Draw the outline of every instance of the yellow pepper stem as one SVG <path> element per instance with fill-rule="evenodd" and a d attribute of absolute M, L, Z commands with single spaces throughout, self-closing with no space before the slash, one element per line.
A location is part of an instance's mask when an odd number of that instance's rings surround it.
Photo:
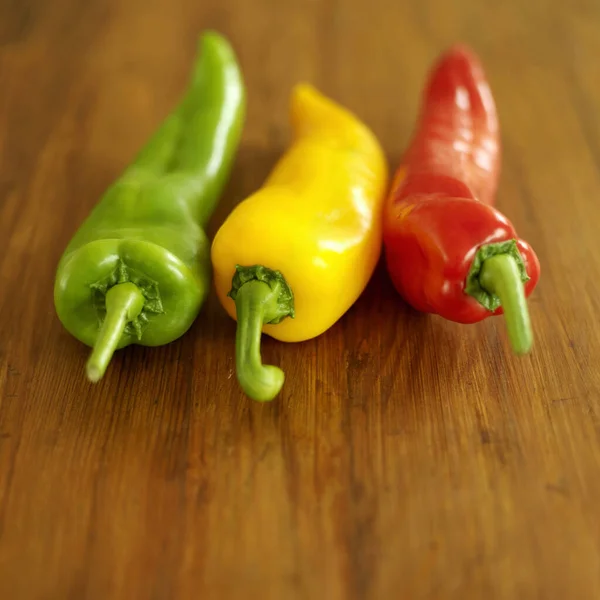
<path fill-rule="evenodd" d="M 294 317 L 293 295 L 281 273 L 260 266 L 244 267 L 237 266 L 235 275 L 232 282 L 232 289 L 229 294 L 235 302 L 237 319 L 236 346 L 236 376 L 243 390 L 251 399 L 262 402 L 273 400 L 281 390 L 285 377 L 284 372 L 277 367 L 262 364 L 260 347 L 263 324 L 276 324 L 288 316 Z"/>
<path fill-rule="evenodd" d="M 236 301 L 237 319 L 236 346 L 236 369 L 238 381 L 246 394 L 251 398 L 257 401 L 270 401 L 278 394 L 283 385 L 285 377 L 284 372 L 277 367 L 269 365 L 263 365 L 261 360 L 260 345 L 262 330 L 269 303 L 273 302 L 274 294 L 267 284 L 259 281 L 252 281 L 247 283 L 239 290 Z"/>

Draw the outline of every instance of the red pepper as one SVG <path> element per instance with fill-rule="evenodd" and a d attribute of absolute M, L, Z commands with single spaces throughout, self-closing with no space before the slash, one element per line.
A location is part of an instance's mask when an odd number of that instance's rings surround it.
<path fill-rule="evenodd" d="M 479 59 L 468 48 L 458 45 L 449 49 L 439 60 L 430 73 L 416 130 L 396 174 L 385 208 L 384 225 L 384 244 L 387 267 L 394 285 L 402 297 L 417 310 L 440 315 L 449 320 L 461 323 L 474 323 L 493 315 L 504 314 L 511 343 L 517 353 L 527 353 L 533 341 L 526 300 L 538 282 L 540 270 L 539 262 L 532 248 L 518 237 L 511 222 L 493 206 L 498 183 L 500 160 L 499 126 L 494 100 Z"/>

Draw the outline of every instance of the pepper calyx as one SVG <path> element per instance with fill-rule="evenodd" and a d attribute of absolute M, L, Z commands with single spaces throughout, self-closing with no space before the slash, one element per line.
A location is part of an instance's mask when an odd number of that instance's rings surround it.
<path fill-rule="evenodd" d="M 93 303 L 96 309 L 100 327 L 106 318 L 106 297 L 109 290 L 117 285 L 125 283 L 134 283 L 142 294 L 144 299 L 143 308 L 139 314 L 125 325 L 124 333 L 135 337 L 140 341 L 144 328 L 149 320 L 149 314 L 163 314 L 164 310 L 160 295 L 158 283 L 145 275 L 130 267 L 120 259 L 112 272 L 102 279 L 90 285 Z"/>
<path fill-rule="evenodd" d="M 246 266 L 236 265 L 236 271 L 232 279 L 232 288 L 227 294 L 232 300 L 236 301 L 240 289 L 246 284 L 252 281 L 257 281 L 266 284 L 272 292 L 271 296 L 264 304 L 264 324 L 277 324 L 287 317 L 295 318 L 294 296 L 291 288 L 280 271 L 270 269 L 261 265 Z"/>
<path fill-rule="evenodd" d="M 504 255 L 509 255 L 515 260 L 521 282 L 526 283 L 530 278 L 527 274 L 525 264 L 517 246 L 516 239 L 506 240 L 508 241 L 487 244 L 479 248 L 474 258 L 466 278 L 464 292 L 475 299 L 490 312 L 493 312 L 501 306 L 501 301 L 498 295 L 482 286 L 480 279 L 481 271 L 485 261 L 495 256 Z"/>

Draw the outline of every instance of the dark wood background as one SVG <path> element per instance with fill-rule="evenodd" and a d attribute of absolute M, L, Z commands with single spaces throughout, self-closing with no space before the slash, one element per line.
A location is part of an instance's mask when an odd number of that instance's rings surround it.
<path fill-rule="evenodd" d="M 600 306 L 600 4 L 595 0 L 555 1 L 335 0 L 0 0 L 0 598 L 8 600 L 261 599 L 287 600 L 592 599 L 600 598 L 600 328 L 597 317 Z M 212 296 L 190 333 L 164 349 L 131 348 L 116 355 L 106 379 L 93 387 L 82 372 L 88 350 L 65 333 L 53 312 L 52 287 L 58 257 L 80 222 L 179 97 L 188 76 L 199 32 L 210 26 L 231 37 L 243 66 L 249 97 L 247 124 L 233 175 L 212 226 L 212 232 L 234 204 L 258 187 L 289 141 L 287 104 L 291 85 L 303 78 L 355 111 L 380 137 L 393 169 L 411 133 L 426 71 L 439 52 L 457 39 L 471 44 L 485 64 L 500 111 L 504 150 L 498 206 L 534 246 L 542 263 L 542 279 L 530 303 L 536 342 L 532 355 L 518 360 L 509 353 L 502 319 L 467 327 L 414 313 L 401 303 L 381 268 L 360 300 L 335 327 L 316 340 L 291 346 L 265 340 L 264 358 L 285 368 L 288 380 L 281 396 L 269 405 L 254 404 L 240 394 L 233 372 L 234 325 Z"/>

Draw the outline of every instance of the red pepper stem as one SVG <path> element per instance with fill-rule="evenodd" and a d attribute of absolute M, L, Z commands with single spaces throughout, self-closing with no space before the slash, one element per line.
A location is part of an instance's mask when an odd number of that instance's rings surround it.
<path fill-rule="evenodd" d="M 498 254 L 484 260 L 479 276 L 479 283 L 486 291 L 498 297 L 504 313 L 509 339 L 514 351 L 518 354 L 525 354 L 529 352 L 532 346 L 533 338 L 524 287 L 516 260 L 511 254 Z"/>
<path fill-rule="evenodd" d="M 118 345 L 127 324 L 137 318 L 144 306 L 144 296 L 136 285 L 130 282 L 126 282 L 111 287 L 107 292 L 105 297 L 106 315 L 98 336 L 95 343 L 94 348 L 86 366 L 87 375 L 90 381 L 97 382 L 102 378 Z"/>
<path fill-rule="evenodd" d="M 237 315 L 236 350 L 236 371 L 238 380 L 245 393 L 251 398 L 257 401 L 269 401 L 275 398 L 283 386 L 285 376 L 282 370 L 274 366 L 262 364 L 260 350 L 260 346 L 263 324 L 269 321 L 270 314 L 277 311 L 279 291 L 277 285 L 274 290 L 265 282 L 257 280 L 251 280 L 241 285 L 237 291 L 235 300 Z"/>

